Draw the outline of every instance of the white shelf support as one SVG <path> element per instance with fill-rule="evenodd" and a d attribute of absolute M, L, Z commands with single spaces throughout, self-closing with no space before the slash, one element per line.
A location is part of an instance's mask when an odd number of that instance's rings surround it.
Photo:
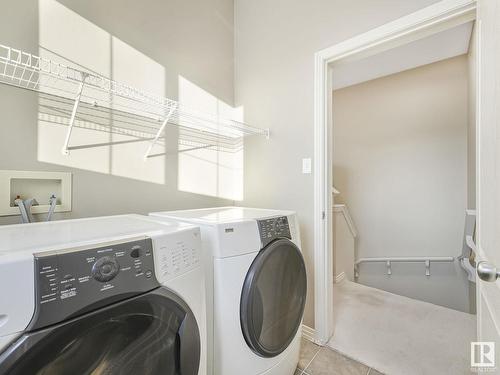
<path fill-rule="evenodd" d="M 62 150 L 62 154 L 65 155 L 69 155 L 70 151 L 69 150 L 69 144 L 74 124 L 76 117 L 76 115 L 82 94 L 85 83 L 85 75 L 83 75 L 82 80 L 82 82 L 80 83 L 73 107 L 65 139 L 64 144 Z"/>
<path fill-rule="evenodd" d="M 151 142 L 146 151 L 144 155 L 144 160 L 147 160 L 150 156 L 150 154 L 153 148 L 161 136 L 168 122 L 173 114 L 177 108 L 177 105 L 172 105 L 162 124 L 158 130 L 154 138 Z"/>

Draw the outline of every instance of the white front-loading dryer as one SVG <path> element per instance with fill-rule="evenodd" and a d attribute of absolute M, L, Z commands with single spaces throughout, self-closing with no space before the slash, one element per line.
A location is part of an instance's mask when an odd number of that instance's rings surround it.
<path fill-rule="evenodd" d="M 305 303 L 307 288 L 305 264 L 300 249 L 300 238 L 296 216 L 294 212 L 233 207 L 154 213 L 155 217 L 192 223 L 200 226 L 208 282 L 207 299 L 209 343 L 213 343 L 213 352 L 209 353 L 209 362 L 213 363 L 212 372 L 216 375 L 290 375 L 294 373 L 299 357 L 301 324 Z"/>
<path fill-rule="evenodd" d="M 200 231 L 196 226 L 159 222 L 149 217 L 137 215 L 118 216 L 5 226 L 0 229 L 0 374 L 18 375 L 33 374 L 80 374 L 87 373 L 135 375 L 139 374 L 178 375 L 191 375 L 206 374 L 206 343 L 204 273 L 200 265 Z"/>

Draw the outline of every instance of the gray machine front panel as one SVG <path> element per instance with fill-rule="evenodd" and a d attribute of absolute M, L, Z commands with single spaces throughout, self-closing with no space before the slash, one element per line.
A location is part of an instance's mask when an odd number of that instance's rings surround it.
<path fill-rule="evenodd" d="M 291 234 L 288 219 L 286 216 L 282 216 L 278 217 L 268 219 L 258 220 L 257 221 L 260 235 L 261 243 L 262 248 L 274 240 L 280 238 L 284 238 L 291 239 Z"/>
<path fill-rule="evenodd" d="M 35 290 L 36 294 L 35 313 L 28 329 L 33 330 L 59 322 L 123 299 L 152 290 L 160 285 L 155 277 L 151 238 L 85 250 L 43 254 L 35 254 Z"/>

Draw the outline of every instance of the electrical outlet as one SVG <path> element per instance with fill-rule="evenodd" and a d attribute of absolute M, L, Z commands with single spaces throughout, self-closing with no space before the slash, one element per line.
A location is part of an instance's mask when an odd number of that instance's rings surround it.
<path fill-rule="evenodd" d="M 311 174 L 312 170 L 312 163 L 311 158 L 303 158 L 302 161 L 302 173 L 305 174 Z"/>

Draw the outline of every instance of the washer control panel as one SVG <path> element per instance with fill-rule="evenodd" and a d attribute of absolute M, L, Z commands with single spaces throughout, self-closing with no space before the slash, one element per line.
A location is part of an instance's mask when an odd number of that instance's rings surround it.
<path fill-rule="evenodd" d="M 176 237 L 157 238 L 155 242 L 155 257 L 157 269 L 157 276 L 161 283 L 185 273 L 200 266 L 201 248 L 200 230 L 197 228 L 190 230 L 177 233 Z"/>
<path fill-rule="evenodd" d="M 29 328 L 34 329 L 44 327 L 84 313 L 131 296 L 151 290 L 159 286 L 155 276 L 152 243 L 150 238 L 143 239 L 129 242 L 115 243 L 95 248 L 80 250 L 73 249 L 35 254 L 35 282 L 36 302 L 35 313 Z"/>
<path fill-rule="evenodd" d="M 280 238 L 286 238 L 291 239 L 291 235 L 290 228 L 287 216 L 280 216 L 278 217 L 260 220 L 257 220 L 260 236 L 262 248 L 268 244 L 275 239 Z"/>

